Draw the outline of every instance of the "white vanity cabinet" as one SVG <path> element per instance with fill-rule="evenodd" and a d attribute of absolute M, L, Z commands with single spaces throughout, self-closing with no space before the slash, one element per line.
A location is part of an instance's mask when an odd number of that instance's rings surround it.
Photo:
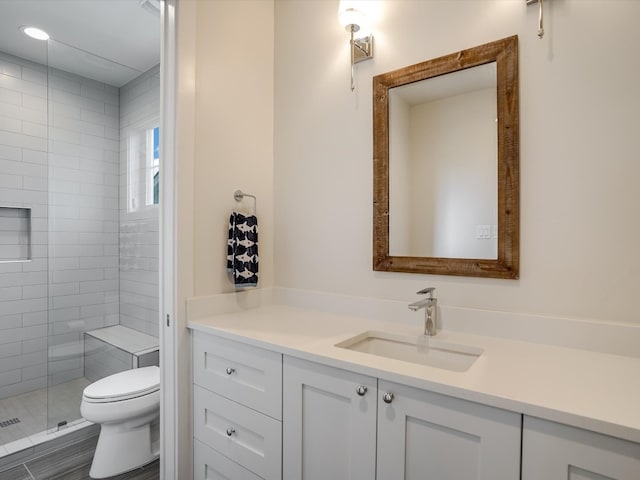
<path fill-rule="evenodd" d="M 487 480 L 518 480 L 520 473 L 521 414 L 519 414 L 394 383 L 380 380 L 378 390 L 377 480 L 414 479 L 425 478 L 425 474 L 434 479 Z"/>
<path fill-rule="evenodd" d="M 522 480 L 640 480 L 640 444 L 537 418 L 524 416 L 523 428 Z"/>
<path fill-rule="evenodd" d="M 210 480 L 219 478 L 279 480 L 281 476 L 282 432 L 282 354 L 194 331 L 193 336 L 193 365 L 194 377 L 193 400 L 194 442 L 194 479 L 199 480 Z"/>
<path fill-rule="evenodd" d="M 362 480 L 375 479 L 377 382 L 374 378 L 285 356 L 283 368 L 283 480 Z"/>
<path fill-rule="evenodd" d="M 435 479 L 486 480 L 518 480 L 520 472 L 521 415 L 369 377 L 284 356 L 283 373 L 283 449 L 283 479 L 288 480 L 344 479 L 373 480 L 419 479 L 428 476 Z"/>

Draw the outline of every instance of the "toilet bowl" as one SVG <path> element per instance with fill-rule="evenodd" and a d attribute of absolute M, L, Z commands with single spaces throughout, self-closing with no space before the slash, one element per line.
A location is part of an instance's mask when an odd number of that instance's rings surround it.
<path fill-rule="evenodd" d="M 151 366 L 121 372 L 104 378 L 91 384 L 84 389 L 81 407 L 81 414 L 86 420 L 102 425 L 90 472 L 90 478 L 104 478 L 120 474 L 140 467 L 158 458 L 158 445 L 152 445 L 151 430 L 151 423 L 159 417 L 159 409 L 160 395 L 159 391 L 160 375 L 158 366 Z"/>

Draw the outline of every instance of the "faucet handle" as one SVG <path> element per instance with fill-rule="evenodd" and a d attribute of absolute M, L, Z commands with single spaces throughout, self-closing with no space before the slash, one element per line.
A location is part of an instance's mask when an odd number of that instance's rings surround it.
<path fill-rule="evenodd" d="M 433 298 L 433 293 L 435 289 L 435 287 L 429 287 L 416 292 L 420 295 L 427 294 L 429 295 L 429 298 Z"/>

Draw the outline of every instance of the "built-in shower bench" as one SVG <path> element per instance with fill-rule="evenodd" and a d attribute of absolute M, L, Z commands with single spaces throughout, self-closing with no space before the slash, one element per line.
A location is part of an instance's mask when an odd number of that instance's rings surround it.
<path fill-rule="evenodd" d="M 92 382 L 109 375 L 130 369 L 159 364 L 159 343 L 157 337 L 120 325 L 116 325 L 85 332 L 84 339 L 84 366 L 85 378 Z"/>

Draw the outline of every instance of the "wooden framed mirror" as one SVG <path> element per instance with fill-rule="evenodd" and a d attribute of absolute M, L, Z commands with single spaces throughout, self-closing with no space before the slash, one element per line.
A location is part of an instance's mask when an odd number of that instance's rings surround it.
<path fill-rule="evenodd" d="M 373 270 L 380 271 L 517 279 L 519 274 L 519 125 L 518 46 L 517 35 L 375 76 L 373 80 L 373 125 L 374 187 Z"/>

